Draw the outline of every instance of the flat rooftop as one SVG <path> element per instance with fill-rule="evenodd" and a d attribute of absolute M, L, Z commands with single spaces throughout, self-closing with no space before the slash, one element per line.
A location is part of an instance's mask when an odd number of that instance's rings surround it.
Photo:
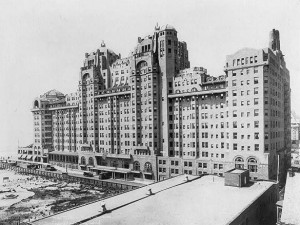
<path fill-rule="evenodd" d="M 190 225 L 195 224 L 215 225 L 228 224 L 234 220 L 239 215 L 253 202 L 275 183 L 267 181 L 257 182 L 248 187 L 233 187 L 224 185 L 224 178 L 209 175 L 201 178 L 192 180 L 178 185 L 174 185 L 169 188 L 158 191 L 154 188 L 152 190 L 154 194 L 131 203 L 115 209 L 106 201 L 106 207 L 110 212 L 83 223 L 91 225 L 96 224 L 106 225 L 115 224 L 129 225 L 136 224 L 166 224 L 179 225 L 186 224 Z M 174 179 L 179 179 L 183 180 L 186 176 L 179 176 L 179 177 L 161 182 L 161 185 L 166 185 Z M 111 197 L 117 201 L 121 196 Z M 139 189 L 132 192 L 140 192 L 142 189 Z"/>
<path fill-rule="evenodd" d="M 285 187 L 285 191 L 282 209 L 281 222 L 283 222 L 287 224 L 300 224 L 300 173 L 295 172 L 295 174 L 293 177 L 289 177 L 288 173 Z"/>
<path fill-rule="evenodd" d="M 240 174 L 246 171 L 247 170 L 235 169 L 229 172 L 232 173 Z"/>

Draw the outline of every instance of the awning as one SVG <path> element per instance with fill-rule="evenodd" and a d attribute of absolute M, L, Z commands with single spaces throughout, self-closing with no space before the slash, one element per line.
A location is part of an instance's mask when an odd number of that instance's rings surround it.
<path fill-rule="evenodd" d="M 144 171 L 143 173 L 148 175 L 152 175 L 153 174 L 152 170 L 151 172 L 147 171 Z"/>
<path fill-rule="evenodd" d="M 140 174 L 142 172 L 140 171 L 133 171 L 135 170 L 131 171 L 133 173 Z"/>
<path fill-rule="evenodd" d="M 88 165 L 83 164 L 78 165 L 81 167 L 86 167 Z"/>
<path fill-rule="evenodd" d="M 27 154 L 26 156 L 22 159 L 27 159 Z"/>
<path fill-rule="evenodd" d="M 74 156 L 78 156 L 78 153 L 76 152 L 62 151 L 51 151 L 53 152 L 49 152 L 49 154 L 54 155 L 55 154 L 59 155 Z"/>
<path fill-rule="evenodd" d="M 129 154 L 114 154 L 108 153 L 106 154 L 98 154 L 95 156 L 101 156 L 103 159 L 108 158 L 123 159 L 131 159 L 131 155 Z"/>
<path fill-rule="evenodd" d="M 18 158 L 22 159 L 23 157 L 23 155 L 22 155 Z"/>
<path fill-rule="evenodd" d="M 28 160 L 32 160 L 33 156 L 29 156 Z"/>

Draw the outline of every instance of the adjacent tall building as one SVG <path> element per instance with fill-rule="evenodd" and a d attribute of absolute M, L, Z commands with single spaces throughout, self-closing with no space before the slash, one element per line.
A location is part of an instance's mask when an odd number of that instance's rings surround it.
<path fill-rule="evenodd" d="M 139 39 L 137 45 L 127 58 L 123 58 L 106 47 L 104 43 L 94 52 L 86 53 L 83 67 L 81 67 L 77 92 L 66 95 L 54 90 L 48 92 L 33 101 L 33 109 L 35 137 L 33 146 L 19 149 L 19 159 L 35 162 L 46 162 L 83 170 L 90 170 L 99 173 L 107 172 L 112 178 L 133 179 L 162 179 L 185 173 L 197 175 L 205 173 L 223 175 L 225 171 L 234 168 L 249 168 L 252 179 L 276 179 L 279 169 L 285 169 L 284 161 L 290 156 L 290 79 L 280 47 L 279 31 L 271 30 L 269 47 L 262 49 L 242 49 L 232 55 L 227 56 L 223 76 L 210 76 L 204 67 L 190 67 L 186 43 L 178 40 L 176 29 L 169 25 L 160 27 L 156 26 L 153 34 Z"/>

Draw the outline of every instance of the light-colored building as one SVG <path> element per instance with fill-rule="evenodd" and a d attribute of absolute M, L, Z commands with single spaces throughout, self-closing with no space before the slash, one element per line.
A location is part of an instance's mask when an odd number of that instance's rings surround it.
<path fill-rule="evenodd" d="M 36 150 L 41 156 L 32 158 L 20 148 L 18 153 L 21 161 L 25 156 L 27 161 L 46 159 L 51 163 L 78 169 L 94 171 L 98 173 L 107 172 L 114 178 L 129 179 L 162 179 L 185 173 L 196 175 L 207 173 L 223 175 L 224 171 L 234 168 L 249 168 L 251 178 L 276 179 L 277 165 L 284 169 L 284 162 L 290 153 L 290 94 L 289 75 L 280 47 L 279 32 L 275 30 L 271 31 L 269 48 L 259 49 L 242 49 L 232 55 L 227 56 L 223 75 L 214 77 L 208 74 L 204 67 L 190 67 L 186 42 L 178 41 L 176 29 L 169 25 L 160 27 L 156 26 L 153 34 L 139 39 L 137 45 L 127 58 L 123 58 L 106 47 L 104 43 L 93 52 L 85 54 L 84 64 L 81 68 L 77 92 L 67 95 L 53 90 L 35 99 L 32 110 L 35 121 L 35 140 L 31 151 Z"/>
<path fill-rule="evenodd" d="M 299 149 L 300 129 L 300 121 L 295 112 L 292 112 L 291 115 L 291 139 L 292 149 Z"/>

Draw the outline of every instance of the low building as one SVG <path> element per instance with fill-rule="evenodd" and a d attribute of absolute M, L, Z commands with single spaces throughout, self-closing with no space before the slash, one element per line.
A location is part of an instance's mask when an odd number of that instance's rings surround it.
<path fill-rule="evenodd" d="M 284 198 L 283 203 L 279 202 L 277 204 L 278 209 L 277 210 L 277 220 L 278 220 L 277 224 L 280 225 L 296 225 L 300 224 L 300 203 L 299 205 L 300 199 L 300 172 L 299 168 L 291 168 L 288 173 L 288 174 L 286 182 Z"/>
<path fill-rule="evenodd" d="M 225 178 L 209 175 L 185 183 L 167 188 L 158 192 L 153 188 L 153 195 L 148 197 L 116 209 L 112 209 L 109 213 L 88 221 L 84 224 L 115 224 L 174 224 L 204 224 L 206 225 L 214 224 L 245 224 L 250 225 L 265 224 L 275 224 L 276 220 L 276 203 L 278 195 L 278 190 L 277 186 L 274 182 L 262 181 L 248 184 L 247 187 L 242 187 L 224 186 Z M 165 185 L 169 182 L 171 183 L 173 179 L 180 179 L 184 180 L 186 176 L 180 176 L 159 183 L 156 185 Z M 110 205 L 106 204 L 107 209 L 110 210 Z M 136 190 L 132 192 L 137 192 L 140 190 Z"/>

